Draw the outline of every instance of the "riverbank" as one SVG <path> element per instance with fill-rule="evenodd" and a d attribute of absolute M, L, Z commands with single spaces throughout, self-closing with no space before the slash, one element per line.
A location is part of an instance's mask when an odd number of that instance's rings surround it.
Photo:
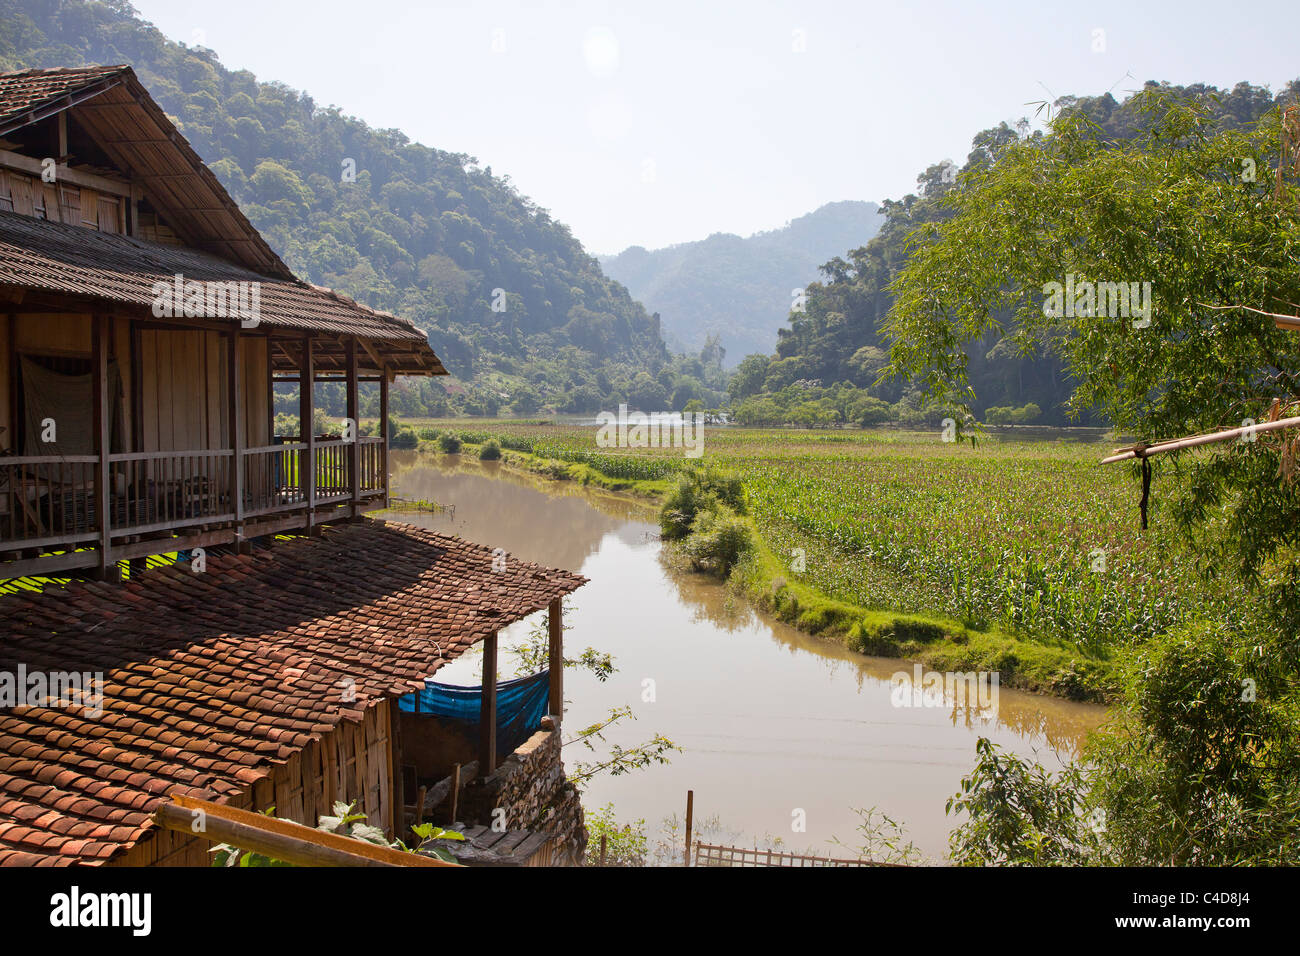
<path fill-rule="evenodd" d="M 591 813 L 612 804 L 619 822 L 644 821 L 648 846 L 680 837 L 685 793 L 695 792 L 696 824 L 713 842 L 841 855 L 844 845 L 856 856 L 860 808 L 874 807 L 900 824 L 929 861 L 944 861 L 956 817 L 945 812 L 945 803 L 974 765 L 979 738 L 1055 772 L 1080 756 L 1088 735 L 1108 718 L 1105 707 L 1000 686 L 992 708 L 949 691 L 899 695 L 899 688 L 916 688 L 912 664 L 895 658 L 864 655 L 781 622 L 714 576 L 691 572 L 688 561 L 661 542 L 653 500 L 477 459 L 472 450 L 462 455 L 394 453 L 393 493 L 414 500 L 436 500 L 446 507 L 393 517 L 507 552 L 511 560 L 537 561 L 583 574 L 591 582 L 565 603 L 566 645 L 575 657 L 588 646 L 609 657 L 615 669 L 606 676 L 579 667 L 565 670 L 566 723 L 572 730 L 603 721 L 613 709 L 632 708 L 636 719 L 614 725 L 592 753 L 577 743 L 565 748 L 566 765 L 606 759 L 615 746 L 629 750 L 657 733 L 683 747 L 669 761 L 631 774 L 595 776 L 582 798 Z M 502 632 L 497 676 L 504 680 L 521 674 L 511 648 L 529 642 L 530 624 Z M 440 682 L 478 686 L 481 656 L 469 654 L 439 670 Z M 791 831 L 791 808 L 805 809 L 807 831 Z"/>
<path fill-rule="evenodd" d="M 756 546 L 728 576 L 727 584 L 765 612 L 803 632 L 838 643 L 855 652 L 882 657 L 906 658 L 938 672 L 996 671 L 1003 686 L 1079 701 L 1106 703 L 1117 692 L 1117 676 L 1112 663 L 1101 655 L 1090 655 L 1073 646 L 1011 635 L 994 628 L 976 628 L 942 616 L 900 613 L 868 608 L 833 598 L 792 574 L 751 518 L 746 518 Z M 503 445 L 503 466 L 555 481 L 569 481 L 654 502 L 661 501 L 675 478 L 675 468 L 653 477 L 610 474 L 591 460 L 566 460 L 524 449 L 525 443 L 505 434 L 464 434 L 464 455 L 475 456 L 481 443 L 492 437 Z M 601 455 L 619 469 L 619 458 Z"/>

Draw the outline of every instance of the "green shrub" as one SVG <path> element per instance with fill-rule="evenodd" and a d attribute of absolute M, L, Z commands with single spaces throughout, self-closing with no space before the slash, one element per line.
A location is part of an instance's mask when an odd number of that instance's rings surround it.
<path fill-rule="evenodd" d="M 458 454 L 461 450 L 461 439 L 453 432 L 449 431 L 441 434 L 438 438 L 438 441 L 441 451 L 447 454 Z"/>
<path fill-rule="evenodd" d="M 681 540 L 690 534 L 698 514 L 722 504 L 735 514 L 746 514 L 743 485 L 739 477 L 711 469 L 694 468 L 679 475 L 677 482 L 664 498 L 660 513 L 661 536 L 667 540 Z"/>
<path fill-rule="evenodd" d="M 390 447 L 396 449 L 413 449 L 417 447 L 419 442 L 419 438 L 415 431 L 409 426 L 401 426 L 390 440 Z"/>
<path fill-rule="evenodd" d="M 723 576 L 727 575 L 745 553 L 753 548 L 752 534 L 747 523 L 725 504 L 714 501 L 711 506 L 699 512 L 692 524 L 691 530 L 682 547 L 697 569 L 706 570 Z"/>
<path fill-rule="evenodd" d="M 479 456 L 480 460 L 489 461 L 500 460 L 502 456 L 501 444 L 495 439 L 490 439 L 481 445 L 479 452 Z"/>
<path fill-rule="evenodd" d="M 423 428 L 419 430 L 419 437 L 421 440 L 432 441 L 436 440 L 440 434 L 440 430 L 436 428 Z"/>

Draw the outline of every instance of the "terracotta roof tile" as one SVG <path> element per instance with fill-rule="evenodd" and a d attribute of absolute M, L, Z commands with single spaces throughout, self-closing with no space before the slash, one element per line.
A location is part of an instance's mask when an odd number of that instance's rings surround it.
<path fill-rule="evenodd" d="M 100 81 L 123 74 L 124 66 L 93 66 L 76 68 L 37 69 L 6 73 L 0 73 L 0 121 L 4 121 L 37 107 L 81 90 Z"/>
<path fill-rule="evenodd" d="M 74 671 L 103 673 L 103 713 L 94 717 L 78 706 L 60 708 L 19 706 L 0 711 L 0 865 L 104 861 L 123 852 L 152 826 L 149 816 L 162 796 L 175 787 L 221 801 L 246 791 L 272 768 L 341 720 L 355 720 L 377 699 L 418 689 L 426 677 L 479 640 L 582 585 L 582 576 L 513 560 L 494 573 L 492 550 L 451 536 L 406 526 L 368 521 L 325 531 L 321 539 L 296 539 L 248 556 L 211 555 L 203 575 L 178 567 L 154 570 L 123 587 L 94 582 L 0 597 L 0 671 Z M 355 703 L 341 700 L 344 678 L 354 682 Z"/>

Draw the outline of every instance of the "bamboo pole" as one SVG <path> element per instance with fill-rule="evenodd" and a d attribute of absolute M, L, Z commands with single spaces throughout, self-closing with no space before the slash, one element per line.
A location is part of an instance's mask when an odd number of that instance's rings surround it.
<path fill-rule="evenodd" d="M 302 866 L 459 866 L 428 856 L 405 852 L 255 813 L 180 795 L 173 795 L 169 802 L 162 802 L 154 813 L 154 820 L 161 827 L 219 842 Z"/>
<path fill-rule="evenodd" d="M 1101 463 L 1105 464 L 1134 459 L 1148 458 L 1154 455 L 1174 451 L 1235 439 L 1247 433 L 1257 433 L 1277 430 L 1290 427 L 1300 427 L 1300 416 L 1279 420 L 1178 439 L 1147 446 L 1139 445 L 1117 450 L 1111 455 L 1103 459 Z"/>

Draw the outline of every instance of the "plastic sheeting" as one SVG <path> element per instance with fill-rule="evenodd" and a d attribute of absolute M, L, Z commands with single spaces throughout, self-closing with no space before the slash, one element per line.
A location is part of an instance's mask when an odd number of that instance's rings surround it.
<path fill-rule="evenodd" d="M 549 669 L 531 676 L 497 683 L 497 744 L 499 752 L 507 753 L 513 750 L 539 729 L 540 723 L 547 710 L 549 694 Z M 473 726 L 479 725 L 482 691 L 480 686 L 467 687 L 443 684 L 427 679 L 424 690 L 398 698 L 398 707 L 403 712 L 460 721 Z"/>

